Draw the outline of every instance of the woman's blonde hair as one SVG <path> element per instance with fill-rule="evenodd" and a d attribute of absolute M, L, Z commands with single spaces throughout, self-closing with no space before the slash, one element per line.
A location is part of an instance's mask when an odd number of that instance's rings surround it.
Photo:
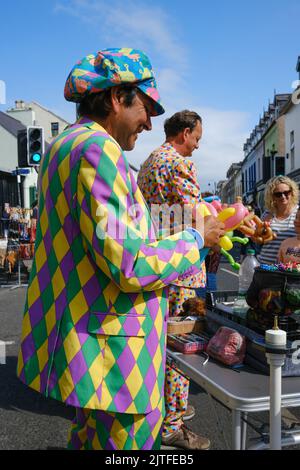
<path fill-rule="evenodd" d="M 299 191 L 297 183 L 289 178 L 285 176 L 275 176 L 268 181 L 266 185 L 265 192 L 265 205 L 266 209 L 274 213 L 276 209 L 276 205 L 274 202 L 273 194 L 276 187 L 280 184 L 285 184 L 289 187 L 292 192 L 290 200 L 290 206 L 292 207 L 298 205 L 299 199 Z"/>

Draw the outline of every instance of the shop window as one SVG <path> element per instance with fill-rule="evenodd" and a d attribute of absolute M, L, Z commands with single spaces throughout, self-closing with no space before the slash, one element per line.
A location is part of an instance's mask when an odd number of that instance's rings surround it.
<path fill-rule="evenodd" d="M 57 122 L 52 122 L 51 125 L 51 133 L 52 137 L 54 137 L 58 135 L 59 131 L 59 123 Z"/>

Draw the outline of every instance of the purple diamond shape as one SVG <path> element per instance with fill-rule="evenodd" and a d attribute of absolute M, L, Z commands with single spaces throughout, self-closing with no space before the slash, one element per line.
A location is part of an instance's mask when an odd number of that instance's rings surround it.
<path fill-rule="evenodd" d="M 157 379 L 155 369 L 152 363 L 151 363 L 145 378 L 144 382 L 149 394 L 150 397 L 152 393 Z"/>
<path fill-rule="evenodd" d="M 54 174 L 56 173 L 58 166 L 57 151 L 56 153 L 52 158 L 48 166 L 48 173 L 49 181 L 51 181 L 53 177 Z"/>
<path fill-rule="evenodd" d="M 45 248 L 47 255 L 48 256 L 49 256 L 52 248 L 53 247 L 51 233 L 50 234 L 50 229 L 48 228 L 43 238 Z"/>
<path fill-rule="evenodd" d="M 41 321 L 44 316 L 43 309 L 43 304 L 41 298 L 39 297 L 29 309 L 30 322 L 32 327 L 32 329 Z"/>
<path fill-rule="evenodd" d="M 124 383 L 115 396 L 113 401 L 115 405 L 117 411 L 121 413 L 126 411 L 128 407 L 132 404 L 133 400 L 126 384 Z"/>
<path fill-rule="evenodd" d="M 101 294 L 102 290 L 101 291 L 101 286 L 99 285 L 99 281 L 95 274 L 90 279 L 85 285 L 82 289 L 84 294 L 85 298 L 88 299 L 88 305 L 92 305 Z"/>
<path fill-rule="evenodd" d="M 88 369 L 84 356 L 81 350 L 80 349 L 69 364 L 69 370 L 70 370 L 74 386 L 79 382 Z"/>
<path fill-rule="evenodd" d="M 127 345 L 119 357 L 117 361 L 117 363 L 120 369 L 122 376 L 125 382 L 133 368 L 134 367 L 136 362 L 134 357 L 128 345 Z"/>
<path fill-rule="evenodd" d="M 31 332 L 23 341 L 21 346 L 24 364 L 28 363 L 27 362 L 31 357 L 35 351 L 35 346 L 32 334 Z"/>
<path fill-rule="evenodd" d="M 146 340 L 146 346 L 151 357 L 154 357 L 159 341 L 157 333 L 155 329 L 156 328 L 153 328 L 148 336 L 148 337 Z"/>
<path fill-rule="evenodd" d="M 40 291 L 43 292 L 49 284 L 51 281 L 49 269 L 47 263 L 47 261 L 40 270 L 38 274 L 37 274 Z"/>
<path fill-rule="evenodd" d="M 74 269 L 75 265 L 73 260 L 73 256 L 70 250 L 69 250 L 62 260 L 61 259 L 60 267 L 65 283 L 69 282 L 68 281 L 69 276 L 70 272 Z"/>

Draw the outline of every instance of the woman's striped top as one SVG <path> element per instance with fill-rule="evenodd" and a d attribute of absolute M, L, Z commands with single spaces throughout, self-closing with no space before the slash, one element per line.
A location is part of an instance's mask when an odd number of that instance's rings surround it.
<path fill-rule="evenodd" d="M 276 263 L 280 246 L 282 241 L 288 238 L 296 236 L 294 225 L 294 221 L 296 217 L 298 206 L 296 206 L 292 211 L 290 215 L 285 219 L 279 220 L 275 217 L 271 220 L 270 225 L 273 232 L 277 234 L 277 238 L 263 246 L 260 253 L 257 257 L 260 263 L 268 264 L 272 264 Z M 266 212 L 262 218 L 264 220 L 264 216 L 268 214 Z"/>

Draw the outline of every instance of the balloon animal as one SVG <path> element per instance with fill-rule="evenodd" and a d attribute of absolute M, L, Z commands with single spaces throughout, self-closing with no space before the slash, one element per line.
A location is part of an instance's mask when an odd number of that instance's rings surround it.
<path fill-rule="evenodd" d="M 222 237 L 219 242 L 221 249 L 221 253 L 226 256 L 229 262 L 234 269 L 239 269 L 240 265 L 233 258 L 228 252 L 233 248 L 233 242 L 238 242 L 246 245 L 250 240 L 247 238 L 233 237 L 233 230 L 237 229 L 245 235 L 251 238 L 255 243 L 264 244 L 274 239 L 276 236 L 267 222 L 263 222 L 260 218 L 253 213 L 249 213 L 248 209 L 241 203 L 236 203 L 225 207 L 218 199 L 213 199 L 211 203 L 204 199 L 201 204 L 204 206 L 202 210 L 203 218 L 207 215 L 212 215 L 224 223 L 225 227 L 226 235 Z"/>

